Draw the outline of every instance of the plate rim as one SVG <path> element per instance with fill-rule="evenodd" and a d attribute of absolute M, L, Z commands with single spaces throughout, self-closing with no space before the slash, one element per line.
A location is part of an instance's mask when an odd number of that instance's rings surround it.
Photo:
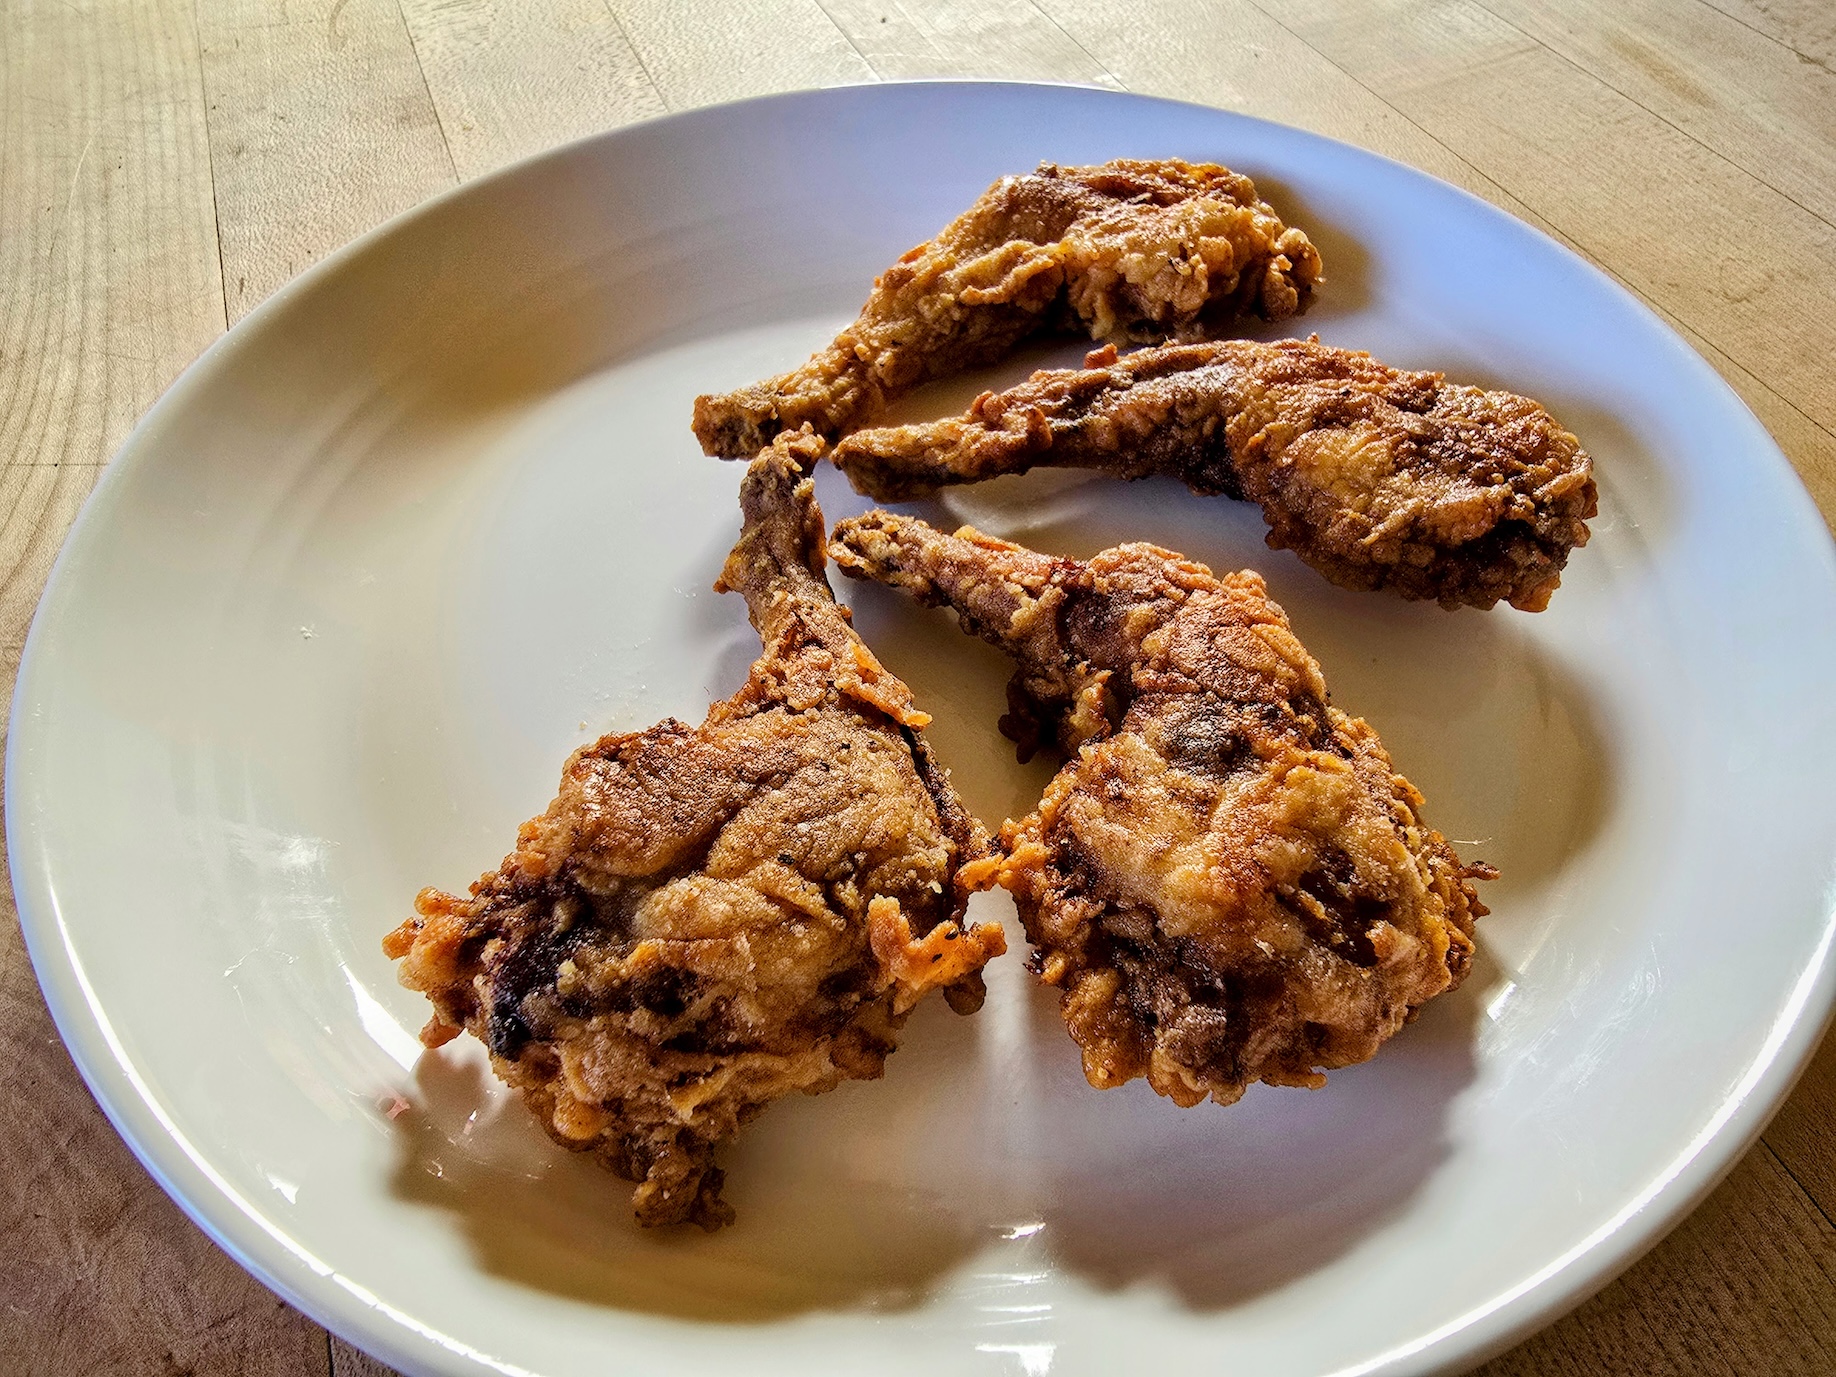
<path fill-rule="evenodd" d="M 1802 479 L 1766 426 L 1732 387 L 1670 323 L 1613 277 L 1549 233 L 1439 176 L 1359 145 L 1256 115 L 1186 100 L 1086 84 L 970 77 L 858 82 L 778 92 L 647 117 L 571 139 L 442 190 L 345 243 L 291 279 L 217 337 L 168 384 L 111 456 L 60 542 L 22 647 L 9 714 L 3 774 L 7 856 L 22 934 L 36 979 L 58 1033 L 92 1096 L 130 1151 L 186 1216 L 259 1282 L 334 1333 L 407 1372 L 536 1374 L 477 1351 L 389 1304 L 314 1257 L 261 1214 L 192 1146 L 136 1070 L 84 973 L 43 871 L 30 856 L 38 825 L 16 792 L 21 765 L 29 774 L 36 745 L 29 706 L 55 604 L 91 528 L 105 520 L 128 473 L 152 460 L 150 439 L 219 366 L 291 306 L 382 241 L 405 234 L 458 198 L 493 195 L 501 185 L 594 147 L 667 125 L 725 122 L 747 108 L 846 101 L 884 90 L 994 88 L 1171 107 L 1262 128 L 1378 162 L 1409 179 L 1425 179 L 1495 226 L 1543 241 L 1640 317 L 1674 357 L 1736 408 L 1765 442 L 1740 461 L 1771 466 L 1801 518 L 1821 534 L 1825 565 L 1836 565 L 1836 542 Z M 1774 1019 L 1760 1050 L 1703 1128 L 1643 1189 L 1594 1232 L 1502 1295 L 1416 1339 L 1334 1372 L 1331 1377 L 1441 1372 L 1484 1361 L 1555 1321 L 1610 1283 L 1666 1237 L 1744 1158 L 1798 1081 L 1836 1016 L 1836 889 L 1824 890 L 1821 942 Z"/>

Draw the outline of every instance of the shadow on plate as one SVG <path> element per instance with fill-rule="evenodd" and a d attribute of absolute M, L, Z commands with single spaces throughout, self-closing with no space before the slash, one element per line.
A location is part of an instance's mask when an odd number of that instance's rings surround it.
<path fill-rule="evenodd" d="M 595 1304 L 706 1321 L 758 1322 L 818 1312 L 898 1310 L 945 1289 L 994 1286 L 1021 1256 L 1103 1288 L 1156 1287 L 1198 1311 L 1234 1306 L 1333 1262 L 1403 1212 L 1449 1153 L 1449 1110 L 1475 1076 L 1479 1011 L 1497 972 L 1485 936 L 1540 921 L 1542 889 L 1574 863 L 1609 818 L 1614 794 L 1610 755 L 1588 695 L 1523 613 L 1456 611 L 1334 589 L 1288 554 L 1267 551 L 1258 512 L 1245 504 L 1196 498 L 1174 483 L 1121 484 L 1039 473 L 961 493 L 924 509 L 944 524 L 972 503 L 978 525 L 1077 556 L 1124 538 L 1153 539 L 1220 568 L 1260 567 L 1326 671 L 1337 703 L 1377 724 L 1400 768 L 1425 791 L 1429 821 L 1505 874 L 1488 889 L 1479 968 L 1462 990 L 1434 1002 L 1371 1063 L 1335 1072 L 1320 1093 L 1255 1087 L 1240 1105 L 1179 1110 L 1138 1083 L 1104 1094 L 1088 1088 L 1050 992 L 1021 969 L 1021 938 L 1005 895 L 981 896 L 984 917 L 1005 917 L 1015 950 L 991 966 L 989 1003 L 976 1018 L 958 1018 L 933 1001 L 916 1012 L 884 1081 L 776 1104 L 722 1153 L 738 1224 L 717 1234 L 640 1231 L 630 1219 L 628 1186 L 549 1142 L 488 1073 L 470 1040 L 421 1059 L 414 1108 L 397 1119 L 397 1194 L 451 1212 L 483 1269 L 517 1284 Z M 995 730 L 1011 665 L 995 650 L 960 634 L 949 614 L 918 609 L 882 588 L 840 580 L 866 640 L 936 718 L 928 735 L 970 805 L 990 823 L 1030 810 L 1054 767 L 1048 760 L 1019 766 Z M 734 637 L 716 672 L 737 681 L 756 648 L 737 600 L 715 598 L 699 613 Z M 862 506 L 826 468 L 818 480 L 830 520 Z"/>
<path fill-rule="evenodd" d="M 1329 320 L 1337 316 L 1356 314 L 1372 303 L 1371 256 L 1358 236 L 1319 215 L 1290 185 L 1274 175 L 1259 173 L 1254 175 L 1259 196 L 1275 208 L 1285 224 L 1302 229 L 1320 253 L 1324 279 L 1306 315 L 1285 321 L 1276 335 L 1257 334 L 1257 338 L 1308 334 L 1308 320 Z"/>
<path fill-rule="evenodd" d="M 395 1120 L 398 1159 L 391 1185 L 399 1198 L 449 1211 L 482 1269 L 517 1285 L 593 1304 L 703 1321 L 757 1322 L 823 1310 L 898 1310 L 921 1302 L 939 1278 L 976 1250 L 976 1231 L 922 1190 L 897 1187 L 834 1167 L 816 1139 L 800 1170 L 794 1122 L 728 1153 L 730 1171 L 728 1197 L 740 1210 L 739 1224 L 709 1236 L 693 1228 L 642 1230 L 631 1219 L 630 1185 L 547 1140 L 518 1100 L 500 1088 L 470 1046 L 464 1053 L 425 1054 L 416 1068 L 413 1105 Z M 841 1100 L 879 1088 L 845 1087 L 824 1099 Z M 774 1107 L 781 1124 L 806 1105 L 793 1103 Z"/>
<path fill-rule="evenodd" d="M 451 1213 L 481 1269 L 514 1284 L 592 1304 L 706 1322 L 757 1323 L 821 1312 L 888 1312 L 919 1305 L 946 1283 L 982 1290 L 1020 1285 L 1040 1262 L 1107 1290 L 1157 1286 L 1195 1310 L 1224 1308 L 1285 1284 L 1338 1257 L 1405 1206 L 1446 1155 L 1447 1109 L 1473 1076 L 1477 999 L 1463 992 L 1436 1002 L 1371 1064 L 1338 1072 L 1320 1093 L 1254 1088 L 1241 1105 L 1180 1110 L 1137 1083 L 1110 1093 L 1089 1089 L 1056 1011 L 1056 994 L 1039 986 L 1011 959 L 987 1012 L 976 1020 L 924 1009 L 881 1085 L 847 1086 L 827 1096 L 779 1102 L 722 1155 L 739 1221 L 721 1232 L 639 1230 L 629 1215 L 629 1185 L 547 1141 L 518 1103 L 493 1085 L 480 1060 L 430 1053 L 417 1069 L 413 1106 L 396 1120 L 396 1196 Z M 1015 1269 L 1010 1251 L 1019 1237 L 1031 1266 Z"/>
<path fill-rule="evenodd" d="M 1601 518 L 1591 523 L 1597 534 L 1613 533 L 1622 522 L 1631 526 L 1646 546 L 1657 546 L 1676 525 L 1679 516 L 1672 478 L 1648 445 L 1619 413 L 1582 401 L 1551 403 L 1552 410 L 1581 440 L 1595 460 L 1597 478 L 1602 494 Z"/>
<path fill-rule="evenodd" d="M 1544 643 L 1530 614 L 1444 609 L 1334 588 L 1290 554 L 1266 549 L 1259 512 L 1246 504 L 1198 498 L 1174 483 L 1120 484 L 1068 474 L 1039 473 L 951 493 L 916 509 L 946 529 L 964 521 L 1052 552 L 1084 556 L 1122 539 L 1149 539 L 1223 568 L 1259 567 L 1327 674 L 1337 705 L 1376 724 L 1399 766 L 1425 793 L 1427 819 L 1456 840 L 1465 856 L 1498 864 L 1504 878 L 1487 887 L 1478 966 L 1463 989 L 1433 1003 L 1370 1064 L 1334 1072 L 1327 1089 L 1313 1094 L 1257 1086 L 1239 1106 L 1179 1111 L 1140 1082 L 1106 1094 L 1090 1091 L 1056 1012 L 1057 995 L 1030 981 L 993 980 L 982 1035 L 1007 1039 L 1009 1097 L 986 1133 L 1006 1174 L 990 1210 L 1039 1245 L 1045 1255 L 1104 1289 L 1157 1285 L 1196 1310 L 1236 1305 L 1329 1263 L 1401 1212 L 1448 1154 L 1447 1111 L 1476 1073 L 1476 1027 L 1500 967 L 1486 952 L 1486 934 L 1539 926 L 1543 891 L 1586 851 L 1611 816 L 1614 788 L 1611 753 L 1586 687 Z M 927 733 L 969 805 L 990 822 L 1031 809 L 1055 766 L 1044 761 L 1018 768 L 994 731 L 1011 662 L 956 629 L 952 613 L 922 610 L 879 586 L 848 584 L 859 628 L 889 668 L 907 680 L 935 720 Z M 1017 1026 L 1000 1029 L 1003 999 L 1025 1008 Z"/>
<path fill-rule="evenodd" d="M 1183 1111 L 1155 1096 L 1143 1081 L 1101 1094 L 1085 1086 L 1075 1050 L 1058 1019 L 1056 994 L 1038 986 L 1030 993 L 1045 1083 L 1025 1130 L 1036 1151 L 1029 1161 L 1047 1255 L 1105 1291 L 1157 1286 L 1193 1310 L 1217 1310 L 1248 1301 L 1327 1265 L 1405 1209 L 1448 1155 L 1448 1109 L 1476 1074 L 1475 1035 L 1482 982 L 1478 976 L 1461 990 L 1434 1002 L 1369 1064 L 1332 1072 L 1327 1087 L 1315 1092 L 1256 1086 L 1234 1107 L 1207 1104 Z"/>

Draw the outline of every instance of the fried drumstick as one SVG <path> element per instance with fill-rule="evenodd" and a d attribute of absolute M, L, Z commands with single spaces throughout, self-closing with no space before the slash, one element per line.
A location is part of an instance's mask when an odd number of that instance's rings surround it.
<path fill-rule="evenodd" d="M 497 1074 L 518 1090 L 549 1134 L 635 1183 L 635 1215 L 646 1226 L 691 1220 L 710 1230 L 732 1219 L 711 1153 L 774 1098 L 879 1076 L 912 1005 L 936 987 L 959 1013 L 973 1012 L 983 1000 L 982 965 L 1005 948 L 1002 929 L 963 921 L 969 889 L 958 870 L 991 849 L 918 734 L 928 719 L 853 633 L 824 576 L 823 521 L 801 467 L 820 455 L 820 441 L 788 435 L 750 467 L 741 492 L 745 527 L 716 587 L 741 592 L 765 647 L 745 686 L 694 728 L 672 719 L 643 732 L 606 736 L 569 758 L 556 801 L 519 831 L 516 851 L 461 898 L 429 889 L 385 944 L 404 984 L 427 994 L 437 1010 L 422 1037 L 432 1047 L 467 1029 L 488 1045 Z"/>
<path fill-rule="evenodd" d="M 1048 329 L 1135 340 L 1205 337 L 1219 333 L 1244 313 L 1279 321 L 1303 308 L 1320 276 L 1320 256 L 1303 232 L 1285 226 L 1247 178 L 1213 164 L 1119 160 L 1098 166 L 1066 169 L 1043 163 L 1034 174 L 1003 178 L 934 239 L 911 250 L 879 277 L 857 320 L 800 369 L 737 391 L 696 399 L 692 426 L 706 454 L 749 458 L 781 431 L 807 424 L 831 439 L 871 419 L 890 399 L 927 380 L 996 362 L 1032 333 Z"/>
<path fill-rule="evenodd" d="M 1527 612 L 1545 608 L 1572 549 L 1586 543 L 1598 500 L 1589 455 L 1537 403 L 1519 396 L 1448 383 L 1441 374 L 1388 368 L 1366 354 L 1295 339 L 1269 343 L 1238 341 L 1148 348 L 1118 358 L 1112 348 L 1095 351 L 1081 370 L 1046 370 L 1002 394 L 982 394 L 962 418 L 855 433 L 831 455 L 859 490 L 882 500 L 907 500 L 946 486 L 1047 465 L 1094 469 L 1131 479 L 1160 473 L 1181 479 L 1196 492 L 1252 500 L 1263 508 L 1271 548 L 1288 548 L 1334 583 L 1358 590 L 1387 588 L 1405 597 L 1488 608 L 1502 599 Z"/>
<path fill-rule="evenodd" d="M 1012 890 L 1042 979 L 1061 990 L 1061 1010 L 1093 1086 L 1107 1089 L 1139 1076 L 1180 1105 L 1235 1102 L 1252 1082 L 1318 1087 L 1326 1070 L 1365 1061 L 1429 999 L 1458 985 L 1469 968 L 1474 920 L 1485 913 L 1473 883 L 1496 872 L 1460 861 L 1447 841 L 1420 821 L 1421 796 L 1395 769 L 1373 729 L 1329 706 L 1322 675 L 1253 571 L 1220 576 L 1149 544 L 1120 545 L 1084 562 L 1054 558 L 965 529 L 948 536 L 916 520 L 878 512 L 838 525 L 830 552 L 847 574 L 892 584 L 926 603 L 952 605 L 964 625 L 1018 659 L 1004 730 L 1026 745 L 1044 729 L 1069 757 L 1033 814 L 1002 829 L 1004 856 L 976 865 L 971 882 Z"/>

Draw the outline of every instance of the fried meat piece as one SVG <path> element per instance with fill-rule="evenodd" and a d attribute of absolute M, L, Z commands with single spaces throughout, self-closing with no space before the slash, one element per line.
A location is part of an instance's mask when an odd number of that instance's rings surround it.
<path fill-rule="evenodd" d="M 520 829 L 515 851 L 464 898 L 428 889 L 385 945 L 405 985 L 428 994 L 437 1012 L 422 1037 L 432 1047 L 467 1029 L 488 1046 L 494 1066 L 556 1140 L 636 1183 L 635 1214 L 647 1226 L 691 1220 L 710 1230 L 730 1220 L 712 1150 L 775 1098 L 878 1076 L 914 1003 L 935 987 L 963 1014 L 981 1005 L 983 964 L 1005 948 L 1000 927 L 966 924 L 963 866 L 992 850 L 918 734 L 928 719 L 854 634 L 824 577 L 823 521 L 802 468 L 820 453 L 820 442 L 788 435 L 749 468 L 742 491 L 745 527 L 716 587 L 741 592 L 765 647 L 745 686 L 694 728 L 672 718 L 646 731 L 604 737 L 569 758 L 555 802 Z"/>
<path fill-rule="evenodd" d="M 1162 473 L 1182 480 L 1196 492 L 1252 500 L 1263 508 L 1271 548 L 1288 548 L 1338 586 L 1489 608 L 1501 599 L 1530 612 L 1546 607 L 1572 549 L 1585 544 L 1598 503 L 1590 456 L 1537 402 L 1511 394 L 1448 383 L 1441 374 L 1393 369 L 1364 354 L 1297 339 L 1266 343 L 1233 341 L 1143 349 L 1118 358 L 1112 347 L 1093 352 L 1082 370 L 1042 370 L 1014 389 L 979 397 L 965 416 L 924 424 L 857 432 L 831 455 L 859 490 L 882 500 L 907 500 L 953 485 L 1044 466 L 1097 469 L 1129 480 Z"/>
<path fill-rule="evenodd" d="M 1004 177 L 934 239 L 911 250 L 879 277 L 857 320 L 800 369 L 731 393 L 697 398 L 692 426 L 706 454 L 748 458 L 780 432 L 807 424 L 830 439 L 870 420 L 891 399 L 924 381 L 996 362 L 1028 336 L 1046 329 L 1141 341 L 1215 336 L 1245 313 L 1275 322 L 1302 310 L 1321 276 L 1319 254 L 1302 231 L 1285 226 L 1247 178 L 1211 163 L 1121 160 L 1076 169 L 1043 164 L 1031 175 Z"/>
<path fill-rule="evenodd" d="M 949 536 L 913 519 L 877 512 L 839 525 L 830 551 L 846 573 L 891 584 L 927 603 L 952 605 L 964 625 L 1018 659 L 1005 729 L 1024 745 L 1049 732 L 1069 758 L 1033 814 L 1002 829 L 1004 856 L 972 867 L 972 882 L 1009 888 L 1034 949 L 1033 968 L 1061 993 L 1061 1010 L 1093 1086 L 1107 1089 L 1139 1076 L 1180 1105 L 1236 1101 L 1252 1082 L 1317 1087 L 1325 1070 L 1365 1061 L 1429 999 L 1458 985 L 1469 969 L 1475 919 L 1485 913 L 1473 883 L 1496 872 L 1460 861 L 1446 839 L 1420 821 L 1421 801 L 1368 725 L 1329 706 L 1321 672 L 1253 571 L 1217 577 L 1204 567 L 1147 544 L 1120 545 L 1084 562 L 1054 558 L 965 529 Z"/>

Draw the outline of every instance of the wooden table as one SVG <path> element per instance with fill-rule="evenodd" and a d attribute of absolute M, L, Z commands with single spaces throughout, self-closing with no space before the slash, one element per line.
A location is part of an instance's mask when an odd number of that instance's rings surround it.
<path fill-rule="evenodd" d="M 564 139 L 671 110 L 792 87 L 946 75 L 1062 80 L 1185 98 L 1288 122 L 1379 151 L 1462 185 L 1557 236 L 1639 294 L 1713 363 L 1771 429 L 1829 517 L 1836 514 L 1836 10 L 1825 0 L 1624 0 L 1608 14 L 1588 0 L 753 0 L 0 0 L 0 456 L 4 456 L 0 631 L 8 690 L 47 569 L 76 510 L 133 423 L 192 357 L 289 277 L 354 236 L 432 193 Z M 182 1217 L 117 1140 L 76 1076 L 37 991 L 14 921 L 0 927 L 0 1371 L 22 1374 L 352 1374 L 382 1369 L 269 1295 Z M 1711 1199 L 1648 1257 L 1582 1309 L 1482 1369 L 1486 1374 L 1836 1373 L 1836 1040 L 1831 1040 L 1765 1135 Z"/>

